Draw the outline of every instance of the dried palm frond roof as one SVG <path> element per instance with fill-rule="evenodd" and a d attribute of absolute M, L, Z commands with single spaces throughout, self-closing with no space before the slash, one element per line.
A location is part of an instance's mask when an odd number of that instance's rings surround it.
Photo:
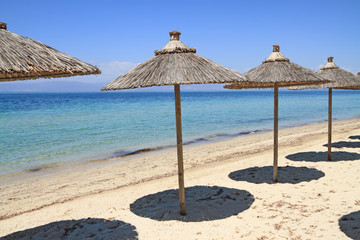
<path fill-rule="evenodd" d="M 0 81 L 10 81 L 31 79 L 44 78 L 69 77 L 79 75 L 100 74 L 101 72 L 98 68 L 94 66 L 79 60 L 64 53 L 58 51 L 40 42 L 19 35 L 12 32 L 8 31 L 5 23 L 0 22 Z"/>
<path fill-rule="evenodd" d="M 127 89 L 145 87 L 180 84 L 194 84 L 217 83 L 225 83 L 246 81 L 243 75 L 210 60 L 198 55 L 195 48 L 190 48 L 183 44 L 179 39 L 180 32 L 176 31 L 170 31 L 170 42 L 168 42 L 162 50 L 155 51 L 155 56 L 134 68 L 125 74 L 119 77 L 105 86 L 100 90 L 110 90 Z"/>
<path fill-rule="evenodd" d="M 313 86 L 290 87 L 289 89 L 296 90 L 310 89 L 321 88 L 326 88 L 345 89 L 360 90 L 360 76 L 356 76 L 355 74 L 351 73 L 340 68 L 333 62 L 333 57 L 328 57 L 328 61 L 317 73 L 321 76 L 327 79 L 333 80 L 335 82 L 330 83 Z"/>
<path fill-rule="evenodd" d="M 277 45 L 273 45 L 273 51 L 267 59 L 261 65 L 257 67 L 252 69 L 244 74 L 248 81 L 249 82 L 244 83 L 228 84 L 223 87 L 230 89 L 253 88 L 273 88 L 276 84 L 280 87 L 299 85 L 319 84 L 329 82 L 309 69 L 300 66 L 294 63 L 290 62 L 290 60 L 280 53 L 280 47 Z"/>

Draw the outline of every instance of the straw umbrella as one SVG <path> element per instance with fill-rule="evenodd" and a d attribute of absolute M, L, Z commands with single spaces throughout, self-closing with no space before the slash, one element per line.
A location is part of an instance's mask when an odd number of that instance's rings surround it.
<path fill-rule="evenodd" d="M 183 161 L 182 128 L 181 125 L 181 109 L 180 84 L 196 84 L 219 83 L 228 83 L 245 81 L 245 78 L 240 74 L 208 59 L 202 57 L 196 54 L 196 49 L 185 46 L 179 39 L 180 32 L 176 31 L 170 31 L 170 41 L 166 44 L 162 50 L 155 51 L 155 56 L 144 62 L 105 86 L 101 90 L 116 90 L 167 85 L 174 85 L 175 99 L 176 124 L 177 142 L 178 173 L 179 185 L 180 214 L 186 215 L 185 206 L 184 178 Z"/>
<path fill-rule="evenodd" d="M 294 90 L 300 90 L 314 88 L 329 88 L 328 95 L 328 161 L 331 161 L 331 154 L 332 132 L 332 89 L 341 89 L 360 90 L 360 77 L 358 72 L 358 77 L 354 74 L 344 70 L 338 67 L 333 61 L 333 57 L 328 57 L 328 61 L 317 73 L 321 76 L 327 79 L 334 81 L 335 82 L 330 83 L 313 86 L 290 87 L 289 89 Z"/>
<path fill-rule="evenodd" d="M 278 88 L 283 87 L 297 85 L 304 85 L 319 84 L 329 82 L 322 77 L 316 74 L 309 69 L 300 66 L 292 62 L 282 54 L 280 52 L 280 47 L 277 45 L 273 45 L 273 51 L 267 59 L 259 66 L 250 70 L 244 74 L 249 82 L 226 85 L 223 87 L 230 89 L 255 88 L 274 88 L 274 164 L 273 179 L 276 183 L 278 180 Z"/>
<path fill-rule="evenodd" d="M 0 21 L 0 81 L 11 81 L 44 78 L 48 78 L 67 77 L 79 75 L 99 74 L 102 72 L 96 67 L 88 64 L 66 54 L 60 52 L 42 43 L 26 37 L 23 37 L 7 30 L 7 25 Z"/>

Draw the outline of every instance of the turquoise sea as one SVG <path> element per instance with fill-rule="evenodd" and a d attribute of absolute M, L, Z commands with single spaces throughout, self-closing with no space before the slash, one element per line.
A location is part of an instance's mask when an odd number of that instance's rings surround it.
<path fill-rule="evenodd" d="M 172 92 L 156 92 L 119 91 L 115 92 L 79 93 L 0 93 L 0 175 L 40 168 L 44 166 L 109 158 L 128 154 L 143 149 L 173 146 L 176 142 L 175 132 L 174 96 Z M 188 144 L 235 136 L 250 132 L 272 130 L 273 124 L 273 91 L 267 90 L 249 91 L 235 90 L 216 92 L 182 92 L 182 106 L 183 136 L 184 142 Z M 280 90 L 279 95 L 279 127 L 297 126 L 304 124 L 321 122 L 327 120 L 327 90 L 298 91 Z M 342 120 L 356 118 L 360 118 L 360 91 L 333 90 L 333 116 L 335 120 Z"/>

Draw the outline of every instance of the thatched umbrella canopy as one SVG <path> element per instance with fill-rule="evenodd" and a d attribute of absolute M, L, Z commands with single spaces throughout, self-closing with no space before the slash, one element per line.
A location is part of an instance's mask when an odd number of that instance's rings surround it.
<path fill-rule="evenodd" d="M 328 97 L 328 160 L 331 161 L 331 153 L 332 131 L 332 89 L 343 89 L 356 90 L 360 90 L 360 75 L 356 76 L 355 74 L 351 73 L 340 68 L 333 62 L 333 57 L 328 57 L 328 61 L 317 73 L 321 76 L 327 79 L 334 81 L 335 82 L 330 83 L 313 86 L 309 86 L 291 87 L 288 89 L 295 90 L 301 90 L 315 88 L 329 88 Z"/>
<path fill-rule="evenodd" d="M 244 81 L 244 76 L 221 65 L 196 54 L 196 49 L 187 47 L 179 39 L 180 32 L 176 31 L 170 31 L 170 41 L 160 50 L 155 51 L 155 56 L 134 68 L 125 74 L 119 77 L 102 88 L 102 90 L 115 90 L 167 85 L 194 84 L 225 83 L 237 82 Z"/>
<path fill-rule="evenodd" d="M 333 57 L 328 57 L 328 62 L 318 71 L 316 73 L 321 76 L 325 78 L 333 81 L 333 82 L 325 84 L 314 85 L 310 86 L 293 86 L 288 89 L 295 90 L 313 89 L 324 88 L 340 89 L 359 90 L 360 88 L 360 79 L 359 74 L 358 72 L 358 76 L 350 72 L 344 70 L 338 67 L 333 61 Z"/>
<path fill-rule="evenodd" d="M 267 59 L 259 66 L 250 70 L 243 75 L 248 78 L 248 82 L 225 85 L 224 88 L 232 89 L 255 88 L 274 88 L 274 169 L 273 180 L 276 181 L 278 180 L 278 106 L 278 88 L 282 87 L 298 85 L 305 85 L 326 83 L 330 82 L 308 69 L 300 66 L 292 62 L 282 54 L 280 52 L 280 47 L 277 45 L 273 45 L 273 51 Z"/>
<path fill-rule="evenodd" d="M 194 84 L 217 83 L 229 83 L 246 81 L 242 74 L 240 74 L 208 59 L 202 57 L 196 54 L 196 49 L 185 46 L 179 39 L 180 32 L 176 31 L 170 31 L 170 40 L 163 49 L 155 52 L 155 56 L 134 68 L 125 74 L 119 77 L 102 88 L 102 90 L 116 90 L 167 85 L 174 85 L 176 118 L 178 168 L 179 186 L 180 214 L 185 215 L 184 171 L 183 166 L 182 132 L 181 127 L 181 109 L 180 84 Z"/>
<path fill-rule="evenodd" d="M 7 25 L 0 21 L 0 81 L 11 81 L 44 78 L 69 77 L 79 75 L 100 74 L 101 72 L 98 68 L 54 49 L 42 43 L 26 37 L 23 37 L 7 30 Z"/>

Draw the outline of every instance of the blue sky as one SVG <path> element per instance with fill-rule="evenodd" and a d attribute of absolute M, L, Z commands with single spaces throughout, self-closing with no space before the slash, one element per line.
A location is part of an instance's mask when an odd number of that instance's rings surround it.
<path fill-rule="evenodd" d="M 168 31 L 177 30 L 182 33 L 180 40 L 187 46 L 196 48 L 198 54 L 239 72 L 243 73 L 260 64 L 272 51 L 272 44 L 279 44 L 281 52 L 293 62 L 313 70 L 318 70 L 326 61 L 328 56 L 333 56 L 335 64 L 353 73 L 360 72 L 360 13 L 360 0 L 298 1 L 209 1 L 196 0 L 188 1 L 162 1 L 76 0 L 51 1 L 47 0 L 1 0 L 1 10 L 0 21 L 7 23 L 8 30 L 44 43 L 58 50 L 101 68 L 103 74 L 98 76 L 87 76 L 53 79 L 45 79 L 7 83 L 0 83 L 0 91 L 97 91 L 104 85 L 129 70 L 137 64 L 145 61 L 154 55 L 154 50 L 160 50 L 169 40 Z M 223 86 L 196 85 L 184 87 L 186 89 L 217 90 Z M 154 90 L 171 89 L 165 87 Z"/>

